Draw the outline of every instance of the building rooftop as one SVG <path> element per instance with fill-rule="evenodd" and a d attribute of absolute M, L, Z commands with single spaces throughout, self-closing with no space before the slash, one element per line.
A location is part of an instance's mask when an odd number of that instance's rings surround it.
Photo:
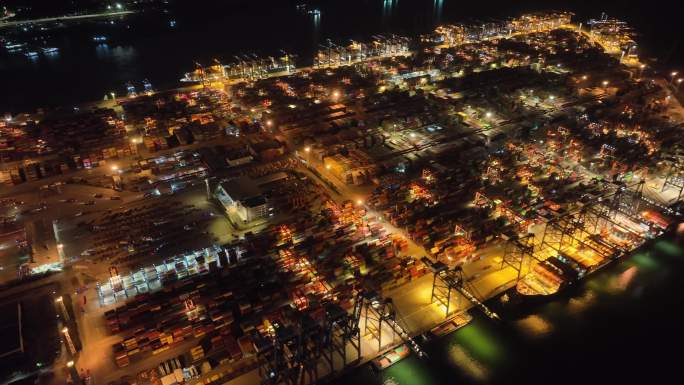
<path fill-rule="evenodd" d="M 227 194 L 229 194 L 232 199 L 236 201 L 240 201 L 244 202 L 250 198 L 258 197 L 261 193 L 257 183 L 252 179 L 246 176 L 242 176 L 237 178 L 226 181 L 220 183 L 220 185 Z"/>
<path fill-rule="evenodd" d="M 258 186 L 260 186 L 279 181 L 288 178 L 288 174 L 284 172 L 280 172 L 272 173 L 254 180 L 254 183 Z"/>
<path fill-rule="evenodd" d="M 266 202 L 266 198 L 261 195 L 257 196 L 256 196 L 243 200 L 242 202 L 245 207 L 257 207 L 265 204 Z"/>

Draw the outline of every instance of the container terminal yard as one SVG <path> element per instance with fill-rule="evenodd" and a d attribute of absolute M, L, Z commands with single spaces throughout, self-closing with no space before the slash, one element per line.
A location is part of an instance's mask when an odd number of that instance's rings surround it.
<path fill-rule="evenodd" d="M 447 334 L 468 324 L 475 313 L 499 323 L 506 319 L 487 302 L 495 296 L 498 309 L 545 301 L 659 236 L 676 230 L 683 213 L 684 161 L 680 140 L 684 116 L 679 97 L 679 72 L 658 73 L 640 61 L 635 34 L 625 23 L 605 16 L 583 23 L 566 12 L 548 12 L 480 24 L 442 25 L 429 34 L 415 37 L 374 36 L 368 41 L 340 45 L 328 40 L 306 67 L 295 67 L 296 56 L 283 51 L 278 59 L 238 54 L 233 64 L 200 64 L 182 79 L 193 86 L 158 92 L 146 81 L 140 94 L 132 84 L 128 95 L 66 112 L 8 115 L 0 124 L 0 276 L 3 286 L 0 305 L 12 311 L 0 330 L 16 341 L 0 358 L 18 363 L 14 370 L 18 377 L 52 368 L 53 381 L 80 384 L 315 384 L 334 379 L 350 368 L 369 361 L 379 372 L 410 355 L 429 360 L 422 343 L 428 338 Z M 54 312 L 43 338 L 61 348 L 42 344 L 21 332 L 27 313 Z"/>

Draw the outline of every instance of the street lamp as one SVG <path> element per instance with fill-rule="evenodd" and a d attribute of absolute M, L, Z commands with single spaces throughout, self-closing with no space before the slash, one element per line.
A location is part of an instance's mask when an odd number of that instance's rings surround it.
<path fill-rule="evenodd" d="M 492 113 L 490 112 L 486 112 L 485 116 L 487 117 L 485 118 L 490 118 L 492 117 Z"/>
<path fill-rule="evenodd" d="M 76 353 L 76 349 L 69 333 L 69 331 L 68 327 L 63 327 L 62 332 L 64 335 L 67 342 L 67 344 L 69 351 L 72 355 Z"/>
<path fill-rule="evenodd" d="M 74 361 L 71 360 L 66 363 L 72 382 L 76 385 L 80 385 L 83 383 L 80 376 L 75 367 Z"/>
<path fill-rule="evenodd" d="M 64 318 L 64 319 L 69 320 L 70 318 L 69 313 L 68 313 L 64 303 L 63 298 L 64 297 L 60 296 L 55 299 L 55 302 L 58 303 L 62 314 L 63 314 Z M 61 248 L 59 250 L 61 253 Z"/>
<path fill-rule="evenodd" d="M 643 76 L 643 72 L 646 66 L 645 64 L 641 64 L 640 63 L 639 68 L 638 76 L 641 77 Z"/>
<path fill-rule="evenodd" d="M 357 205 L 361 206 L 361 204 L 362 206 L 364 202 L 362 201 L 364 200 L 359 199 L 356 201 Z"/>
<path fill-rule="evenodd" d="M 670 83 L 673 83 L 674 82 L 674 78 L 678 75 L 678 71 L 674 71 L 670 73 L 671 78 Z"/>
<path fill-rule="evenodd" d="M 339 98 L 340 94 L 339 91 L 334 91 L 332 94 L 333 98 L 335 99 Z"/>
<path fill-rule="evenodd" d="M 684 80 L 684 79 L 680 78 L 678 79 L 677 80 L 676 90 L 678 93 L 680 85 Z"/>
<path fill-rule="evenodd" d="M 119 169 L 120 168 L 116 165 L 112 165 L 111 168 L 112 171 L 118 171 Z"/>
<path fill-rule="evenodd" d="M 304 150 L 306 154 L 306 162 L 308 168 L 310 161 L 310 156 L 311 148 L 310 146 L 306 146 L 304 149 Z"/>

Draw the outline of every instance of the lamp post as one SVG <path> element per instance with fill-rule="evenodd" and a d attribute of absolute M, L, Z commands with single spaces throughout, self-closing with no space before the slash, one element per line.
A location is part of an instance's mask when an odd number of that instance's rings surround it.
<path fill-rule="evenodd" d="M 211 195 L 210 188 L 209 180 L 210 179 L 206 178 L 204 180 L 206 188 L 207 200 L 209 200 L 211 199 Z"/>
<path fill-rule="evenodd" d="M 56 301 L 54 302 L 58 303 L 61 311 L 63 313 L 64 319 L 68 321 L 70 318 L 69 314 L 64 304 L 63 298 L 64 297 L 60 296 L 54 300 Z"/>
<path fill-rule="evenodd" d="M 671 76 L 670 83 L 673 84 L 675 78 L 678 74 L 678 71 L 674 71 L 670 73 L 670 78 Z"/>
<path fill-rule="evenodd" d="M 64 252 L 64 244 L 60 243 L 57 244 L 57 249 L 59 258 L 62 262 L 66 260 Z"/>
<path fill-rule="evenodd" d="M 67 368 L 72 379 L 72 383 L 75 385 L 82 385 L 82 380 L 76 369 L 74 361 L 68 361 L 66 364 Z"/>
<path fill-rule="evenodd" d="M 68 349 L 72 356 L 76 354 L 76 349 L 72 339 L 70 335 L 68 327 L 64 327 L 62 330 L 63 335 L 64 333 L 65 341 L 66 339 Z"/>

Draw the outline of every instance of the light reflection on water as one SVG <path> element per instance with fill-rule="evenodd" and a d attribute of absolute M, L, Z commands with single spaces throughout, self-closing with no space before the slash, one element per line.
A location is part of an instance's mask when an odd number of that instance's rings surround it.
<path fill-rule="evenodd" d="M 596 292 L 588 290 L 580 296 L 576 297 L 570 299 L 567 306 L 567 310 L 568 314 L 574 316 L 578 316 L 585 311 L 590 307 L 596 303 L 597 297 Z"/>
<path fill-rule="evenodd" d="M 449 349 L 449 359 L 451 363 L 463 371 L 467 375 L 477 380 L 485 380 L 487 377 L 487 369 L 482 364 L 482 363 L 473 358 L 460 344 L 452 344 Z"/>
<path fill-rule="evenodd" d="M 626 270 L 621 274 L 614 279 L 614 288 L 620 291 L 623 291 L 627 289 L 639 272 L 639 268 L 636 266 L 632 266 Z"/>
<path fill-rule="evenodd" d="M 516 322 L 516 326 L 524 333 L 528 336 L 534 338 L 544 337 L 545 336 L 552 332 L 553 328 L 552 324 L 548 320 L 537 314 L 533 314 L 525 317 L 517 321 Z"/>

